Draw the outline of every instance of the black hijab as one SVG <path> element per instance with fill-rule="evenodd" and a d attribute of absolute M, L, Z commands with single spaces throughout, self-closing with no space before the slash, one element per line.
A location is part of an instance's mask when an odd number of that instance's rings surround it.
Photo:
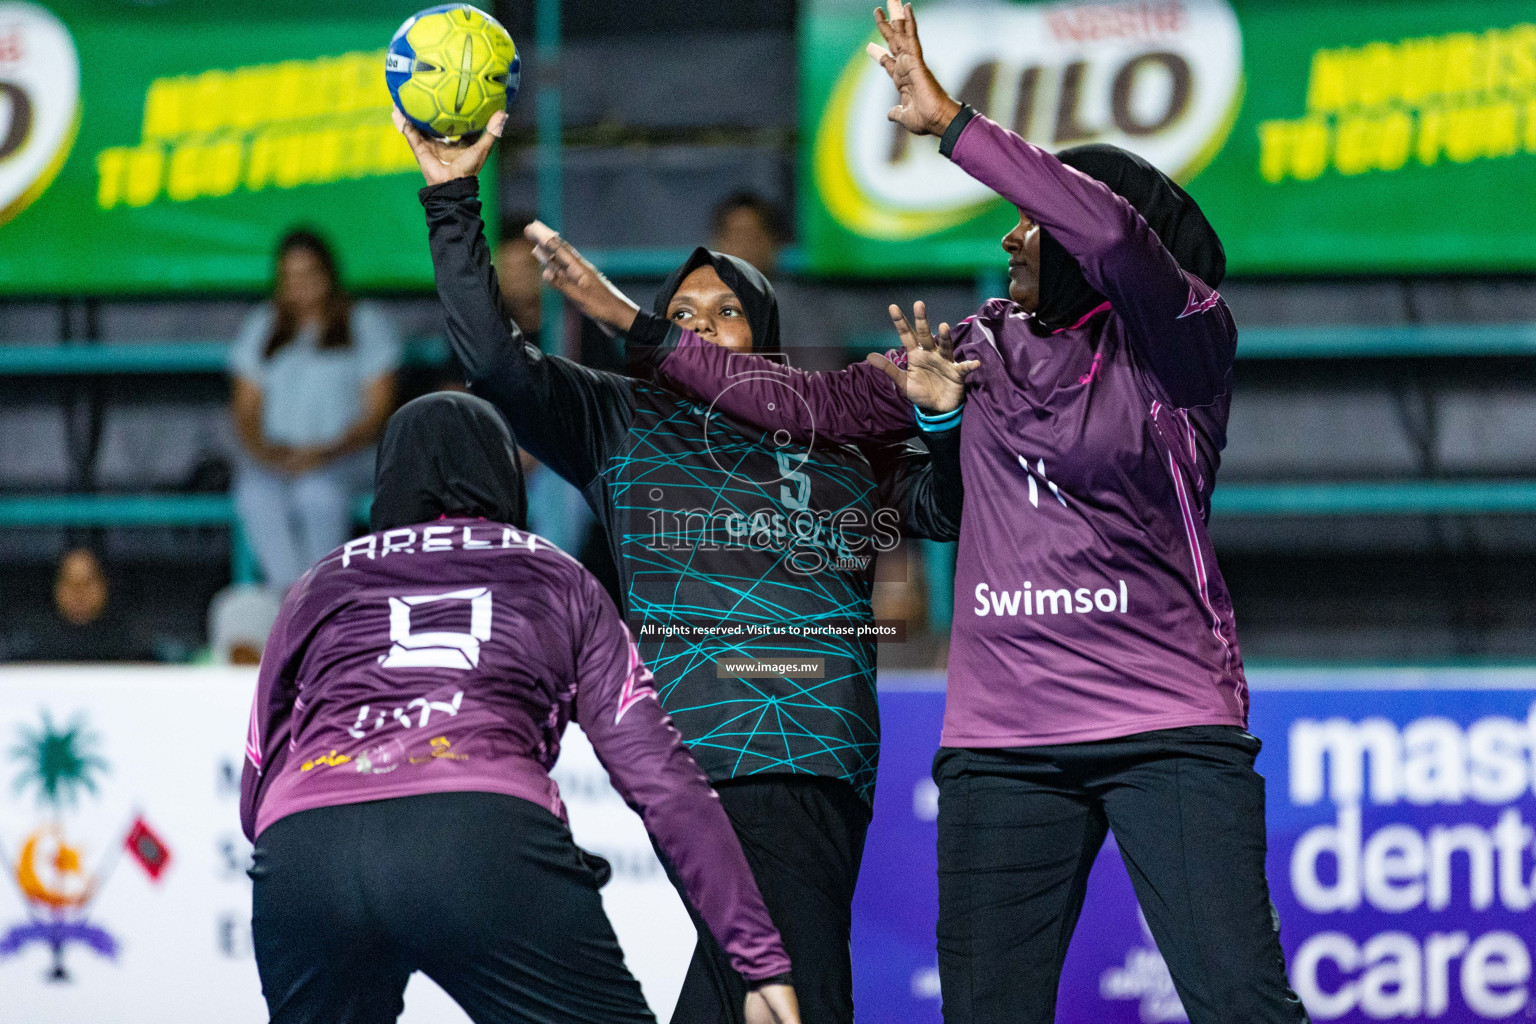
<path fill-rule="evenodd" d="M 1095 144 L 1067 148 L 1056 155 L 1063 163 L 1099 181 L 1128 201 L 1142 216 L 1182 267 L 1215 289 L 1225 274 L 1225 253 L 1219 238 L 1194 200 L 1180 186 L 1142 158 L 1113 145 Z M 1043 226 L 1040 232 L 1040 301 L 1033 322 L 1047 334 L 1073 325 L 1106 299 L 1086 282 L 1079 264 Z"/>
<path fill-rule="evenodd" d="M 752 331 L 754 354 L 778 352 L 780 348 L 779 320 L 777 302 L 773 287 L 758 270 L 742 259 L 698 247 L 682 265 L 669 276 L 657 293 L 653 306 L 654 313 L 663 320 L 667 320 L 667 307 L 688 274 L 705 265 L 712 266 L 725 284 L 740 301 Z"/>
<path fill-rule="evenodd" d="M 374 532 L 435 520 L 442 515 L 478 517 L 526 528 L 527 502 L 516 442 L 500 413 L 486 400 L 459 392 L 435 392 L 416 399 L 401 407 L 389 420 L 378 451 L 370 526 Z"/>

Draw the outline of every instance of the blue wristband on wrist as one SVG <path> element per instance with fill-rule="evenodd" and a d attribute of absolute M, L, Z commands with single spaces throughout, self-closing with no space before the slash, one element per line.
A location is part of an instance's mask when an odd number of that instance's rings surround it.
<path fill-rule="evenodd" d="M 964 407 L 963 403 L 953 410 L 938 414 L 930 414 L 914 405 L 917 423 L 921 431 L 932 433 L 945 431 L 956 427 L 960 424 Z"/>

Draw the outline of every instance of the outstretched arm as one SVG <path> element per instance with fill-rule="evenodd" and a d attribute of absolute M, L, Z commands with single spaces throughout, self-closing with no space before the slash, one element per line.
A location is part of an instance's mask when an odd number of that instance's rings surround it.
<path fill-rule="evenodd" d="M 449 343 L 466 371 L 470 388 L 502 410 L 521 446 L 577 487 L 583 487 L 595 477 L 627 431 L 632 407 L 630 383 L 624 378 L 583 367 L 562 357 L 546 355 L 528 341 L 506 313 L 484 231 L 476 176 L 505 120 L 499 113 L 481 141 L 471 148 L 450 147 L 424 138 L 396 112 L 396 122 L 410 142 L 429 185 L 419 193 L 426 213 L 436 284 L 443 305 Z"/>
<path fill-rule="evenodd" d="M 908 437 L 915 431 L 911 407 L 874 367 L 855 367 L 837 373 L 809 374 L 757 356 L 733 353 L 662 319 L 642 311 L 564 239 L 544 225 L 536 221 L 524 231 L 545 265 L 544 278 L 587 316 L 626 334 L 632 371 L 639 377 L 657 378 L 714 405 L 728 415 L 764 429 L 783 430 L 804 444 L 820 439 L 831 443 L 884 442 Z"/>
<path fill-rule="evenodd" d="M 897 306 L 888 307 L 903 350 L 885 354 L 871 353 L 864 362 L 835 372 L 809 373 L 763 357 L 735 354 L 677 327 L 640 313 L 629 335 L 631 361 L 654 364 L 656 373 L 684 390 L 713 403 L 729 415 L 769 430 L 784 429 L 800 443 L 879 445 L 905 440 L 916 433 L 915 409 L 944 414 L 963 403 L 965 379 L 980 363 L 954 360 L 954 342 L 947 324 L 940 325 L 938 337 L 930 335 L 924 303 L 918 302 L 911 324 Z"/>
<path fill-rule="evenodd" d="M 942 413 L 962 402 L 964 378 L 979 364 L 955 361 L 948 325 L 941 325 L 938 340 L 930 336 L 922 303 L 915 306 L 915 328 L 894 305 L 890 309 L 905 351 L 898 358 L 872 354 L 865 363 L 832 373 L 808 373 L 764 357 L 732 352 L 674 324 L 640 310 L 570 245 L 537 221 L 525 231 L 546 267 L 545 279 L 588 316 L 626 333 L 632 372 L 639 377 L 660 379 L 713 405 L 725 414 L 763 429 L 785 431 L 799 443 L 886 444 L 910 438 L 916 431 L 913 406 Z"/>
<path fill-rule="evenodd" d="M 750 983 L 785 982 L 791 966 L 723 807 L 659 703 L 652 678 L 622 621 L 596 581 L 584 574 L 582 590 L 571 598 L 579 639 L 574 714 L 621 796 L 640 816 L 681 879 L 688 896 L 727 953 L 734 968 Z"/>
<path fill-rule="evenodd" d="M 871 53 L 891 75 L 902 100 L 887 116 L 914 133 L 941 135 L 941 152 L 1048 230 L 1079 263 L 1088 282 L 1109 299 L 1172 405 L 1184 407 L 1208 403 L 1225 390 L 1236 347 L 1236 329 L 1218 293 L 1182 269 L 1134 207 L 1104 184 L 1069 168 L 1049 153 L 949 98 L 926 65 L 910 5 L 891 0 L 891 17 L 877 11 L 876 22 L 889 50 L 871 44 Z"/>
<path fill-rule="evenodd" d="M 912 406 L 881 370 L 869 363 L 857 363 L 841 371 L 811 373 L 762 356 L 734 352 L 708 342 L 695 333 L 642 313 L 628 339 L 631 362 L 651 366 L 656 377 L 711 404 L 727 415 L 767 430 L 786 430 L 793 440 L 804 444 L 891 443 L 907 439 L 917 431 Z"/>

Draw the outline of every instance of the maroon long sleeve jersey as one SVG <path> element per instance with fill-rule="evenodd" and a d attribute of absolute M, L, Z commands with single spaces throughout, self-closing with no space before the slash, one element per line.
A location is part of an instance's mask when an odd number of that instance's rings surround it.
<path fill-rule="evenodd" d="M 526 799 L 565 819 L 557 786 L 550 777 L 567 723 L 574 718 L 586 733 L 618 792 L 638 813 L 683 880 L 687 893 L 743 977 L 760 981 L 789 971 L 789 962 L 725 813 L 658 701 L 649 673 L 611 602 L 595 579 L 576 561 L 538 535 L 479 519 L 446 519 L 353 539 L 314 566 L 290 591 L 264 652 L 248 733 L 241 803 L 242 828 L 251 840 L 280 817 L 318 807 L 445 791 L 492 792 Z"/>
<path fill-rule="evenodd" d="M 943 744 L 962 747 L 1007 747 L 1094 741 L 1159 729 L 1208 724 L 1247 725 L 1248 694 L 1230 601 L 1206 526 L 1230 405 L 1237 328 L 1221 295 L 1181 267 L 1126 199 L 969 109 L 945 137 L 943 149 L 958 165 L 1051 231 L 1107 301 L 1071 328 L 1041 337 L 1017 304 L 994 298 L 954 329 L 956 358 L 981 362 L 968 379 L 958 444 L 933 445 L 936 472 L 952 481 L 955 469 L 939 460 L 957 459 L 964 490 Z M 829 443 L 901 440 L 918 432 L 912 407 L 882 371 L 863 363 L 835 373 L 808 374 L 727 352 L 673 326 L 658 349 L 660 375 L 747 423 Z M 803 402 L 777 401 L 787 384 Z"/>

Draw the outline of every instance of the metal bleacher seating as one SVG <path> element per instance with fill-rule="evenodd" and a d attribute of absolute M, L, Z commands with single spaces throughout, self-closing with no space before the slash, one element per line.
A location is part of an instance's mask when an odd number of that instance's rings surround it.
<path fill-rule="evenodd" d="M 1214 496 L 1214 512 L 1223 517 L 1459 516 L 1536 513 L 1536 479 L 1420 479 L 1223 482 Z M 1502 358 L 1536 355 L 1536 324 L 1422 325 L 1404 326 L 1254 327 L 1243 330 L 1238 355 L 1244 361 Z M 237 580 L 251 579 L 254 571 L 249 552 L 241 540 L 229 495 L 150 493 L 122 494 L 0 494 L 0 529 L 38 527 L 226 527 L 235 531 L 232 571 Z M 225 341 L 146 342 L 99 344 L 85 342 L 0 345 L 0 378 L 23 378 L 193 374 L 218 375 L 225 371 Z M 675 266 L 684 254 L 671 249 L 593 251 L 594 260 L 613 277 L 653 277 Z M 407 362 L 429 365 L 441 362 L 447 350 L 441 338 L 415 340 L 408 349 Z M 886 346 L 889 338 L 851 338 L 851 347 Z M 366 500 L 356 509 L 360 519 L 366 518 Z"/>

